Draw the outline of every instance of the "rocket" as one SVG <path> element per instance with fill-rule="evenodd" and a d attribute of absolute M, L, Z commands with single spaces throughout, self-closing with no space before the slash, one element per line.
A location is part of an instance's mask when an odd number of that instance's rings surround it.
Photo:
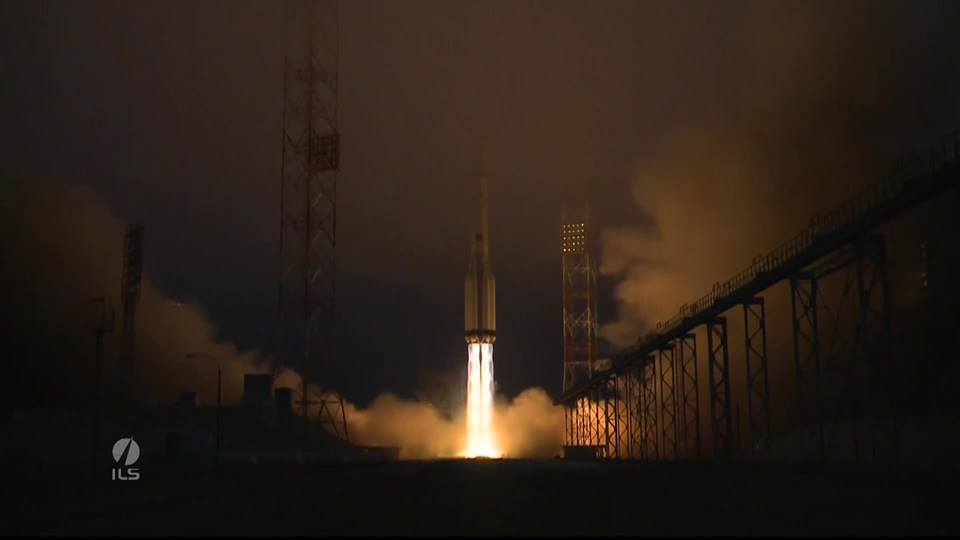
<path fill-rule="evenodd" d="M 489 257 L 489 240 L 488 197 L 486 168 L 481 161 L 475 174 L 480 186 L 479 199 L 480 206 L 479 229 L 474 236 L 464 283 L 465 333 L 465 341 L 470 344 L 480 343 L 493 344 L 495 340 L 496 328 L 495 291 L 496 285 Z"/>
<path fill-rule="evenodd" d="M 496 457 L 500 455 L 497 449 L 493 420 L 494 398 L 495 392 L 493 350 L 496 333 L 495 298 L 495 281 L 489 258 L 489 233 L 487 179 L 485 167 L 481 163 L 475 175 L 480 185 L 480 210 L 479 229 L 474 236 L 464 282 L 465 336 L 468 351 L 466 397 L 466 456 L 475 457 L 481 456 Z"/>

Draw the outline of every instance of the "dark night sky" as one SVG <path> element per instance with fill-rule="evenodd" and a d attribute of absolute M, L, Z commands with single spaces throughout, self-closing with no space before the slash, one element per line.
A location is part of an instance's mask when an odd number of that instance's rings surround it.
<path fill-rule="evenodd" d="M 343 1 L 341 75 L 343 155 L 338 195 L 338 293 L 341 357 L 335 384 L 352 401 L 364 403 L 382 391 L 430 393 L 437 382 L 460 376 L 465 356 L 462 335 L 462 279 L 475 212 L 470 170 L 482 139 L 490 151 L 492 258 L 498 281 L 497 376 L 501 391 L 510 396 L 529 386 L 542 386 L 556 396 L 560 383 L 560 318 L 559 216 L 563 202 L 586 196 L 593 205 L 597 228 L 648 222 L 629 196 L 636 165 L 672 127 L 723 112 L 735 116 L 744 91 L 742 81 L 752 64 L 752 6 L 734 2 L 435 2 Z M 91 187 L 119 217 L 146 222 L 146 270 L 164 293 L 204 304 L 225 338 L 245 349 L 273 350 L 277 269 L 281 84 L 281 2 L 232 0 L 228 1 L 4 2 L 0 8 L 3 36 L 2 59 L 3 172 L 9 176 L 77 182 Z M 925 3 L 931 14 L 897 5 L 841 3 L 832 29 L 859 35 L 871 20 L 892 24 L 866 33 L 905 39 L 917 64 L 942 61 L 957 5 Z M 609 319 L 616 314 L 605 282 L 600 314 Z M 941 126 L 917 121 L 917 134 Z M 946 120 L 957 121 L 956 96 Z M 827 12 L 833 1 L 803 11 Z M 861 19 L 863 7 L 883 14 Z M 835 46 L 847 34 L 824 37 Z"/>

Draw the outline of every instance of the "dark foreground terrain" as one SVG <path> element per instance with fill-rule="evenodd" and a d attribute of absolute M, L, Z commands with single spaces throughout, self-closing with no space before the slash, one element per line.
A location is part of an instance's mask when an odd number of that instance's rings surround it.
<path fill-rule="evenodd" d="M 440 461 L 322 466 L 270 465 L 224 465 L 217 470 L 154 465 L 141 467 L 141 480 L 134 482 L 105 482 L 98 487 L 49 475 L 26 482 L 22 472 L 6 471 L 4 481 L 10 491 L 0 532 L 8 534 L 239 534 L 243 535 L 358 534 L 728 534 L 960 534 L 960 507 L 957 495 L 960 482 L 956 474 L 852 472 L 821 472 L 780 467 L 653 463 L 581 463 L 558 461 Z"/>

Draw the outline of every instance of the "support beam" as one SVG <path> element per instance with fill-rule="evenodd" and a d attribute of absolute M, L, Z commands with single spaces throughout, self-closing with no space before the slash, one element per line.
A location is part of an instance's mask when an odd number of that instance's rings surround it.
<path fill-rule="evenodd" d="M 612 403 L 612 408 L 614 419 L 613 425 L 614 443 L 614 458 L 620 459 L 624 450 L 623 438 L 621 433 L 622 423 L 622 408 L 619 389 L 620 387 L 620 380 L 618 375 L 611 374 L 611 394 L 609 398 Z"/>
<path fill-rule="evenodd" d="M 657 376 L 655 359 L 651 355 L 641 369 L 642 426 L 641 454 L 642 459 L 651 460 L 660 459 L 658 439 L 657 404 Z"/>
<path fill-rule="evenodd" d="M 625 411 L 625 433 L 625 449 L 626 457 L 632 459 L 636 457 L 636 449 L 635 438 L 637 431 L 635 424 L 636 417 L 636 412 L 634 393 L 636 385 L 634 371 L 628 367 L 624 372 L 623 379 L 623 383 L 624 393 L 622 398 Z"/>
<path fill-rule="evenodd" d="M 580 433 L 579 428 L 580 424 L 579 419 L 580 415 L 579 406 L 579 399 L 572 401 L 570 409 L 570 414 L 569 427 L 571 436 L 569 444 L 574 445 L 580 445 Z"/>
<path fill-rule="evenodd" d="M 577 446 L 581 445 L 581 404 L 582 398 L 578 396 L 572 400 L 573 409 L 572 418 L 573 441 L 572 444 Z"/>
<path fill-rule="evenodd" d="M 585 445 L 593 445 L 597 443 L 593 439 L 593 408 L 591 404 L 592 395 L 592 391 L 588 389 L 583 396 L 583 440 Z"/>
<path fill-rule="evenodd" d="M 680 435 L 681 447 L 685 457 L 701 459 L 700 412 L 696 336 L 692 332 L 679 339 L 680 363 L 679 383 L 681 416 L 681 431 Z"/>
<path fill-rule="evenodd" d="M 605 438 L 604 433 L 605 420 L 603 416 L 603 411 L 601 403 L 601 386 L 595 386 L 592 391 L 592 407 L 594 412 L 593 417 L 593 432 L 592 436 L 593 444 L 599 447 L 604 447 Z"/>
<path fill-rule="evenodd" d="M 858 318 L 856 330 L 854 359 L 862 368 L 862 399 L 861 408 L 866 423 L 869 452 L 868 456 L 871 461 L 876 461 L 878 457 L 878 413 L 877 392 L 878 372 L 890 363 L 891 346 L 890 341 L 889 299 L 886 248 L 884 237 L 875 235 L 855 245 L 857 257 Z M 857 455 L 858 461 L 861 456 L 859 450 Z"/>
<path fill-rule="evenodd" d="M 659 371 L 660 427 L 662 446 L 662 458 L 667 459 L 677 459 L 678 455 L 677 442 L 677 420 L 676 407 L 674 357 L 674 348 L 672 343 L 666 343 L 661 345 L 659 352 Z"/>
<path fill-rule="evenodd" d="M 581 394 L 575 399 L 577 413 L 576 416 L 576 445 L 581 446 L 587 444 L 587 432 L 586 423 L 588 419 L 586 405 L 587 399 L 585 394 Z"/>
<path fill-rule="evenodd" d="M 755 297 L 743 304 L 745 341 L 745 362 L 747 382 L 747 411 L 751 442 L 751 455 L 767 455 L 770 449 L 771 433 L 771 425 L 769 395 L 768 364 L 766 331 L 765 304 L 763 298 Z"/>
<path fill-rule="evenodd" d="M 615 406 L 617 421 L 617 440 L 618 450 L 617 457 L 620 459 L 630 459 L 630 441 L 629 436 L 631 412 L 630 409 L 628 386 L 629 382 L 629 373 L 625 372 L 616 376 Z"/>
<path fill-rule="evenodd" d="M 730 401 L 730 390 L 727 322 L 725 318 L 719 317 L 707 323 L 708 357 L 708 373 L 710 397 L 711 432 L 714 456 L 723 457 L 729 457 L 733 450 L 734 437 Z"/>
<path fill-rule="evenodd" d="M 617 380 L 616 375 L 612 375 L 606 380 L 602 389 L 603 396 L 604 418 L 605 422 L 604 427 L 605 457 L 609 459 L 619 459 L 620 453 L 619 418 L 617 408 Z"/>
<path fill-rule="evenodd" d="M 637 413 L 638 423 L 637 446 L 638 458 L 642 460 L 647 459 L 647 431 L 648 427 L 647 406 L 647 390 L 645 374 L 645 368 L 637 365 Z"/>
<path fill-rule="evenodd" d="M 822 423 L 823 413 L 818 311 L 817 307 L 818 289 L 817 277 L 809 273 L 802 273 L 790 279 L 794 356 L 797 390 L 796 400 L 797 406 L 797 420 L 800 430 L 800 445 L 801 456 L 807 458 L 815 451 L 822 461 L 826 461 L 826 449 Z"/>

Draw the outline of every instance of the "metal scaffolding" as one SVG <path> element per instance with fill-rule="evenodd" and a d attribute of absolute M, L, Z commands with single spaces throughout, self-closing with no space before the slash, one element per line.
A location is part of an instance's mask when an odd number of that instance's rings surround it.
<path fill-rule="evenodd" d="M 625 455 L 629 458 L 638 458 L 640 454 L 640 418 L 642 413 L 640 405 L 639 382 L 638 371 L 635 366 L 625 371 L 622 378 L 624 384 L 623 403 L 625 422 Z"/>
<path fill-rule="evenodd" d="M 640 390 L 641 414 L 640 429 L 641 433 L 640 450 L 641 459 L 652 460 L 660 459 L 660 452 L 657 411 L 658 407 L 656 362 L 654 357 L 650 356 L 641 368 L 640 375 Z"/>
<path fill-rule="evenodd" d="M 771 428 L 766 328 L 766 310 L 763 298 L 756 296 L 743 304 L 745 345 L 745 365 L 747 380 L 747 410 L 751 441 L 751 454 L 766 454 L 770 449 Z"/>
<path fill-rule="evenodd" d="M 663 457 L 676 459 L 678 455 L 677 426 L 674 359 L 674 348 L 672 343 L 662 344 L 659 350 L 658 370 L 659 374 L 660 422 Z"/>
<path fill-rule="evenodd" d="M 735 437 L 733 427 L 731 409 L 731 393 L 730 389 L 727 322 L 725 318 L 719 317 L 707 323 L 709 402 L 711 424 L 712 449 L 715 456 L 729 457 L 734 448 Z"/>
<path fill-rule="evenodd" d="M 588 223 L 589 213 L 585 206 L 580 212 L 564 213 L 561 229 L 563 356 L 563 387 L 565 391 L 592 378 L 596 371 L 596 347 L 597 325 L 596 300 L 596 273 L 591 255 Z M 570 422 L 575 426 L 572 432 L 575 436 L 565 438 L 565 444 L 578 446 L 589 445 L 603 446 L 605 455 L 612 450 L 608 438 L 608 382 L 604 381 L 603 392 L 590 392 L 583 396 L 584 403 L 573 408 L 571 413 L 575 416 Z M 619 441 L 614 433 L 614 442 Z"/>
<path fill-rule="evenodd" d="M 790 279 L 795 378 L 797 388 L 795 401 L 798 421 L 801 427 L 800 454 L 806 456 L 811 449 L 815 449 L 821 457 L 825 455 L 822 425 L 809 426 L 809 422 L 822 417 L 821 380 L 821 369 L 819 339 L 819 322 L 817 304 L 818 290 L 816 277 L 805 271 Z"/>
<path fill-rule="evenodd" d="M 616 377 L 610 376 L 601 388 L 600 397 L 602 401 L 604 425 L 602 443 L 604 446 L 604 456 L 610 458 L 620 458 L 620 436 L 619 432 L 620 424 L 620 417 L 618 413 L 618 401 Z"/>
<path fill-rule="evenodd" d="M 695 334 L 689 333 L 678 340 L 680 356 L 680 365 L 679 382 L 681 417 L 681 430 L 680 436 L 681 449 L 685 457 L 699 459 L 701 455 L 700 412 L 697 347 Z"/>
<path fill-rule="evenodd" d="M 339 6 L 336 0 L 287 0 L 284 11 L 284 71 L 281 176 L 281 267 L 279 285 L 279 305 L 284 363 L 298 370 L 302 378 L 300 406 L 304 416 L 309 416 L 314 404 L 321 423 L 343 439 L 349 439 L 342 399 L 330 387 L 331 365 L 334 358 L 336 211 L 336 189 L 340 158 L 338 66 L 339 62 Z"/>
<path fill-rule="evenodd" d="M 596 358 L 597 312 L 596 314 L 596 273 L 590 250 L 589 225 L 589 211 L 585 208 L 579 212 L 565 215 L 561 228 L 563 335 L 563 387 L 564 391 L 588 380 L 594 375 Z"/>
<path fill-rule="evenodd" d="M 745 457 L 771 456 L 775 434 L 769 386 L 766 303 L 761 293 L 783 280 L 790 283 L 793 359 L 796 387 L 792 415 L 781 428 L 785 439 L 797 434 L 801 456 L 819 461 L 850 458 L 859 461 L 900 458 L 897 419 L 881 419 L 880 383 L 889 380 L 893 367 L 885 238 L 875 232 L 879 226 L 950 189 L 960 189 L 960 135 L 954 133 L 923 153 L 908 153 L 894 172 L 856 197 L 811 219 L 808 228 L 764 256 L 757 256 L 750 266 L 693 303 L 683 305 L 675 316 L 658 324 L 656 329 L 613 357 L 610 369 L 571 386 L 565 365 L 563 402 L 587 413 L 569 421 L 576 441 L 604 441 L 608 457 L 638 457 L 642 459 L 699 458 L 702 454 L 696 329 L 704 328 L 706 335 L 710 432 L 713 458 L 730 458 L 740 453 L 739 406 L 734 424 L 726 312 L 739 306 L 743 310 L 746 407 L 750 447 Z M 611 389 L 624 403 L 610 402 Z M 580 228 L 573 228 L 574 241 L 580 241 Z"/>

